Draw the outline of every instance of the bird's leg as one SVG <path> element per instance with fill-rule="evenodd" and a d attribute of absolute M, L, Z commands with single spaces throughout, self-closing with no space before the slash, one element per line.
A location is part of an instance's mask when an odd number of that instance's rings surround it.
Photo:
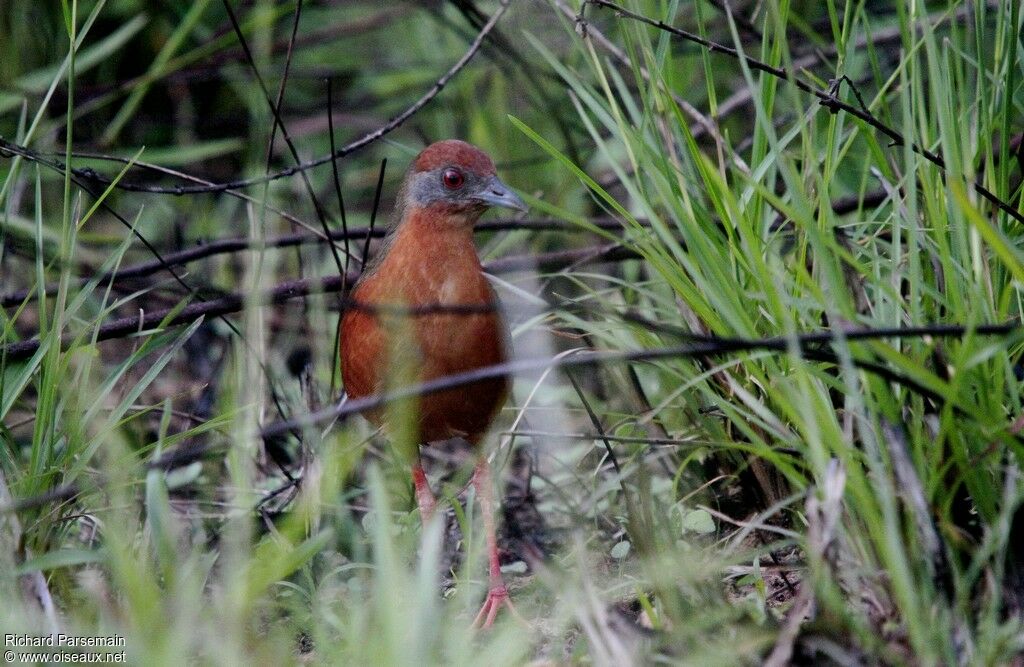
<path fill-rule="evenodd" d="M 475 468 L 472 480 L 479 499 L 483 520 L 489 560 L 489 589 L 487 597 L 472 625 L 476 627 L 488 628 L 492 625 L 500 608 L 506 605 L 513 615 L 522 620 L 511 601 L 501 573 L 494 516 L 493 495 L 489 465 L 485 455 L 481 457 Z"/>
<path fill-rule="evenodd" d="M 424 471 L 418 459 L 412 466 L 412 474 L 416 497 L 422 521 L 425 526 L 432 516 L 436 506 L 436 500 L 430 488 Z"/>

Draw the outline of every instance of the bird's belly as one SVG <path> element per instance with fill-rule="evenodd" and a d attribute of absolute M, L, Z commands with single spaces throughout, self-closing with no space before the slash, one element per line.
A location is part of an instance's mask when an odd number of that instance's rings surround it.
<path fill-rule="evenodd" d="M 422 364 L 419 377 L 423 381 L 434 380 L 506 362 L 506 334 L 503 323 L 497 314 L 482 315 L 445 315 L 436 317 L 456 320 L 441 326 L 427 326 L 420 329 L 419 341 Z M 508 394 L 508 379 L 502 375 L 424 396 L 419 403 L 421 439 L 426 442 L 460 436 L 474 442 L 482 436 Z"/>
<path fill-rule="evenodd" d="M 398 377 L 424 382 L 502 363 L 506 360 L 507 331 L 499 313 L 462 313 L 430 314 L 399 318 L 366 312 L 352 311 L 344 317 L 342 343 L 342 370 L 347 392 L 352 399 L 368 395 L 395 385 Z M 476 443 L 482 436 L 508 394 L 508 380 L 504 375 L 424 395 L 416 403 L 419 442 L 429 442 L 459 436 Z M 466 304 L 465 296 L 435 291 L 431 296 L 418 295 L 422 304 L 480 305 L 481 301 Z M 385 410 L 367 415 L 375 424 L 382 425 L 385 420 Z"/>
<path fill-rule="evenodd" d="M 468 315 L 453 314 L 449 315 L 433 315 L 423 318 L 431 320 L 416 326 L 416 342 L 421 366 L 421 377 L 428 379 L 465 371 L 503 362 L 505 358 L 505 331 L 499 316 L 478 314 Z"/>

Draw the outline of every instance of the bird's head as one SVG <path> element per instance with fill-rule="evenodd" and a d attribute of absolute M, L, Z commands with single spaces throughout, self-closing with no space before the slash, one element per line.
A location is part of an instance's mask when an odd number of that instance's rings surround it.
<path fill-rule="evenodd" d="M 503 207 L 526 212 L 527 206 L 514 192 L 497 177 L 494 163 L 488 155 L 477 147 L 459 140 L 446 140 L 431 144 L 420 153 L 412 164 L 405 178 L 401 203 L 407 213 L 412 210 L 424 210 L 472 225 L 489 207 Z"/>

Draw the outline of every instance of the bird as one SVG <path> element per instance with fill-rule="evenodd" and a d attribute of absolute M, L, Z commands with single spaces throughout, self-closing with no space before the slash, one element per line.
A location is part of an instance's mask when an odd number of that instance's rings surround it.
<path fill-rule="evenodd" d="M 473 228 L 483 213 L 493 206 L 527 212 L 524 201 L 498 178 L 493 160 L 482 150 L 466 142 L 454 139 L 435 142 L 423 149 L 408 167 L 397 199 L 393 225 L 378 252 L 353 287 L 339 326 L 341 374 L 346 395 L 353 400 L 383 392 L 402 378 L 422 382 L 505 362 L 509 355 L 509 330 L 498 308 L 498 299 L 482 268 L 473 239 Z M 412 401 L 412 442 L 417 444 L 412 463 L 412 480 L 421 519 L 426 525 L 437 505 L 419 458 L 419 446 L 458 437 L 472 444 L 477 457 L 472 477 L 482 515 L 489 562 L 489 593 L 472 626 L 490 628 L 502 607 L 518 617 L 501 574 L 496 534 L 491 470 L 481 444 L 510 391 L 509 379 L 501 376 L 422 396 Z M 389 412 L 381 408 L 364 414 L 378 428 L 399 430 L 400 426 L 388 423 Z"/>

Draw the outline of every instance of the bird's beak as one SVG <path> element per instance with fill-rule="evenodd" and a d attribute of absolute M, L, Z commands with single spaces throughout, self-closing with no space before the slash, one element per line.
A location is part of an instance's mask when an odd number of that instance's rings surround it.
<path fill-rule="evenodd" d="M 474 195 L 475 199 L 488 206 L 502 207 L 527 212 L 528 208 L 521 198 L 516 194 L 496 176 L 492 176 L 486 184 L 479 192 Z"/>

